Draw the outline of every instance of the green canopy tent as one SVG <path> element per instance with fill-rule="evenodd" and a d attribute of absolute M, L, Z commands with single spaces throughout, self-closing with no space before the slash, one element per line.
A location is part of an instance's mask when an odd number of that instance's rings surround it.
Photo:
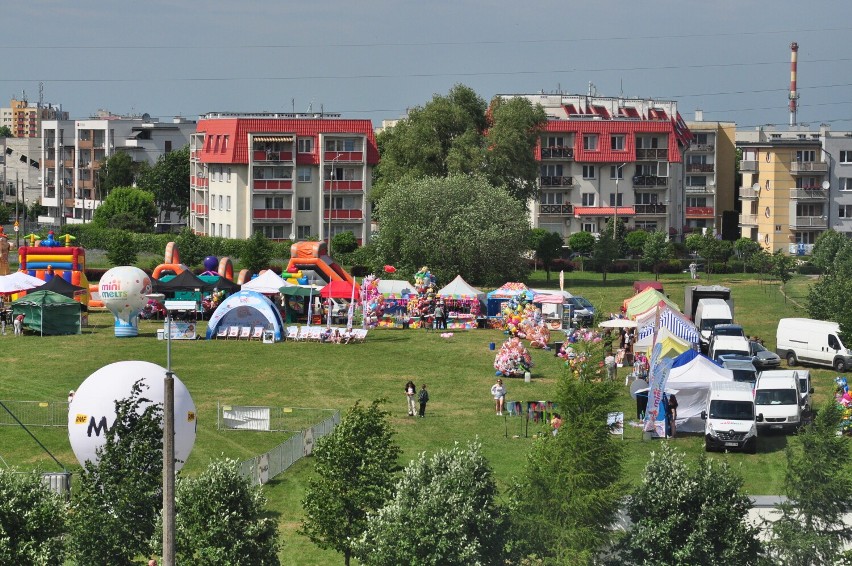
<path fill-rule="evenodd" d="M 82 305 L 73 299 L 51 291 L 38 290 L 29 293 L 12 304 L 13 316 L 24 314 L 24 326 L 29 329 L 38 332 L 42 335 L 64 335 L 81 333 L 81 319 Z"/>
<path fill-rule="evenodd" d="M 313 296 L 318 296 L 319 290 L 309 286 L 288 285 L 280 287 L 279 292 L 285 296 L 284 304 L 286 305 L 289 296 L 294 298 L 299 297 L 306 298 L 309 303 Z M 298 316 L 294 309 L 285 307 L 285 322 L 297 322 Z M 310 324 L 310 319 L 307 323 Z"/>

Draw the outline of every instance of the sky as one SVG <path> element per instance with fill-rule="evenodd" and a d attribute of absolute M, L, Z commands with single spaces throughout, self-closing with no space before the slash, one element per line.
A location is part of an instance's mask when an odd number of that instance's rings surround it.
<path fill-rule="evenodd" d="M 634 96 L 677 101 L 681 115 L 689 121 L 700 108 L 706 120 L 732 121 L 744 129 L 764 124 L 787 125 L 791 42 L 798 42 L 799 123 L 829 124 L 834 131 L 852 130 L 852 1 L 824 0 L 812 3 L 790 0 L 628 0 L 507 2 L 503 0 L 376 0 L 305 2 L 278 0 L 148 0 L 141 2 L 105 2 L 101 0 L 31 0 L 1 9 L 5 26 L 0 41 L 0 107 L 14 97 L 36 102 L 43 82 L 44 101 L 60 105 L 74 118 L 87 118 L 101 108 L 122 115 L 147 113 L 166 121 L 177 115 L 193 119 L 206 112 L 331 112 L 374 121 L 404 117 L 407 109 L 422 105 L 460 83 L 473 88 L 486 102 L 499 93 L 586 93 L 592 87 L 599 96 Z"/>

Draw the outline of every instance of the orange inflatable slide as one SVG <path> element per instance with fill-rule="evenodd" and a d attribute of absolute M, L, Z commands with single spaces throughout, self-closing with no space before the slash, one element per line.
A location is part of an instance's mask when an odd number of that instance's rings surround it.
<path fill-rule="evenodd" d="M 344 281 L 354 284 L 355 282 L 351 275 L 335 262 L 328 254 L 326 242 L 305 241 L 292 244 L 291 249 L 291 256 L 286 271 L 290 273 L 301 271 L 312 283 L 321 284 L 326 284 L 332 281 Z"/>

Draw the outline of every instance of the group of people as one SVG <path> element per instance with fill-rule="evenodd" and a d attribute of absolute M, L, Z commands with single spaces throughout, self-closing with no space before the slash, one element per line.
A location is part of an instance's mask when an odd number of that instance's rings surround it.
<path fill-rule="evenodd" d="M 6 329 L 9 324 L 13 325 L 15 335 L 23 335 L 23 330 L 24 314 L 13 315 L 13 311 L 0 307 L 0 331 L 2 335 L 6 335 Z"/>
<path fill-rule="evenodd" d="M 415 416 L 416 411 L 417 415 L 422 418 L 425 416 L 426 406 L 429 400 L 429 396 L 426 383 L 422 384 L 420 391 L 418 392 L 416 384 L 410 380 L 405 384 L 405 391 L 407 402 L 408 416 Z M 419 402 L 419 411 L 417 411 L 417 406 Z"/>
<path fill-rule="evenodd" d="M 342 333 L 339 328 L 326 327 L 322 332 L 320 336 L 320 341 L 323 343 L 348 344 L 354 339 L 354 332 L 352 327 L 348 326 Z"/>
<path fill-rule="evenodd" d="M 422 322 L 421 324 L 422 328 L 427 329 L 443 330 L 447 329 L 448 312 L 444 300 L 441 298 L 418 297 L 409 300 L 409 315 L 414 318 L 419 317 Z"/>

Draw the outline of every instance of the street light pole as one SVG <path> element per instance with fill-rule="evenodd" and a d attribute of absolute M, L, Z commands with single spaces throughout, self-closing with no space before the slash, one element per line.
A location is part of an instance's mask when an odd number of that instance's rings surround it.
<path fill-rule="evenodd" d="M 617 228 L 618 214 L 617 212 L 619 200 L 619 182 L 620 178 L 623 174 L 623 167 L 628 163 L 623 163 L 620 165 L 616 166 L 615 185 L 615 197 L 613 219 L 613 240 L 617 240 Z"/>
<path fill-rule="evenodd" d="M 171 338 L 172 312 L 167 309 L 167 367 L 164 382 L 164 415 L 163 438 L 163 566 L 175 566 L 175 443 L 174 414 L 174 375 L 171 369 Z"/>

